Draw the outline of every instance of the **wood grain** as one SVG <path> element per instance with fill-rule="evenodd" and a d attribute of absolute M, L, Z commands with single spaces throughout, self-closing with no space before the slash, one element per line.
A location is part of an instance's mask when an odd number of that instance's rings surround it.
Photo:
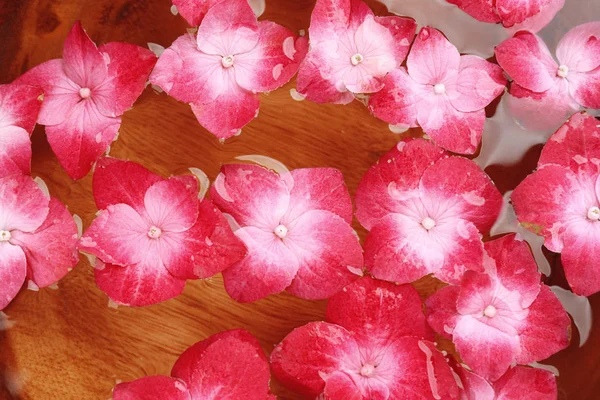
<path fill-rule="evenodd" d="M 190 345 L 220 331 L 241 327 L 256 335 L 267 353 L 292 329 L 307 322 L 323 318 L 326 302 L 307 302 L 284 293 L 252 304 L 239 304 L 226 296 L 220 275 L 208 280 L 189 282 L 182 296 L 161 304 L 140 309 L 107 307 L 107 297 L 95 287 L 91 266 L 83 258 L 76 269 L 60 282 L 58 290 L 22 291 L 5 311 L 16 326 L 0 333 L 0 399 L 52 399 L 109 399 L 114 383 L 152 374 L 167 374 L 179 354 Z M 118 141 L 112 147 L 110 155 L 141 163 L 164 176 L 187 173 L 189 167 L 200 167 L 214 180 L 222 163 L 232 162 L 237 155 L 260 154 L 280 160 L 291 168 L 328 166 L 340 169 L 353 196 L 361 175 L 400 138 L 388 130 L 387 125 L 371 116 L 362 104 L 355 102 L 347 106 L 320 105 L 292 100 L 288 91 L 295 86 L 293 82 L 279 90 L 262 96 L 260 115 L 244 129 L 242 135 L 223 144 L 199 126 L 188 106 L 147 89 L 133 108 L 125 114 Z M 170 0 L 0 0 L 0 82 L 6 84 L 28 69 L 44 61 L 61 56 L 63 40 L 76 19 L 80 19 L 95 42 L 126 41 L 143 46 L 149 41 L 167 46 L 187 29 L 182 17 L 170 15 Z M 587 344 L 579 349 L 576 329 L 571 347 L 545 362 L 559 367 L 560 373 L 560 399 L 600 399 L 600 328 L 596 325 Z M 92 196 L 90 176 L 76 182 L 67 177 L 47 144 L 42 127 L 37 127 L 33 136 L 33 173 L 46 181 L 52 194 L 65 203 L 89 225 L 96 211 Z M 307 29 L 314 0 L 268 0 L 264 17 L 296 30 Z M 509 168 L 488 168 L 501 190 L 508 190 L 533 169 L 540 148 L 532 150 L 523 162 Z M 431 279 L 424 279 L 415 284 L 425 298 L 440 285 Z M 282 399 L 299 399 L 273 382 L 273 390 Z M 555 273 L 549 283 L 565 286 L 560 266 L 555 265 Z M 600 295 L 591 298 L 596 317 L 600 316 Z M 386 8 L 371 0 L 370 5 L 379 13 L 384 13 Z M 355 220 L 355 227 L 364 239 L 364 232 Z"/>

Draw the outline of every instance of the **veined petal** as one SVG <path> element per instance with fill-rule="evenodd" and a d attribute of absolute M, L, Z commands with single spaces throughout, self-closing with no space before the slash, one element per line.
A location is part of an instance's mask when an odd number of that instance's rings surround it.
<path fill-rule="evenodd" d="M 434 85 L 439 84 L 444 82 L 447 76 L 458 73 L 460 63 L 460 55 L 456 47 L 449 42 L 439 30 L 428 27 L 424 27 L 420 31 L 415 40 L 407 59 L 407 64 L 408 74 L 417 82 L 421 84 Z"/>
<path fill-rule="evenodd" d="M 18 293 L 24 283 L 27 269 L 25 254 L 20 247 L 11 244 L 7 242 L 0 242 L 0 280 L 2 284 L 0 287 L 0 310 L 6 307 Z"/>
<path fill-rule="evenodd" d="M 361 0 L 317 0 L 311 16 L 311 22 L 309 30 L 310 39 L 316 43 L 326 40 L 330 40 L 337 35 L 345 33 L 346 30 L 355 31 L 368 15 L 372 17 L 373 13 L 367 5 Z"/>
<path fill-rule="evenodd" d="M 22 128 L 30 134 L 35 126 L 42 103 L 40 97 L 43 92 L 41 88 L 24 84 L 16 83 L 0 85 L 0 132 L 3 127 L 13 126 Z"/>
<path fill-rule="evenodd" d="M 16 126 L 8 126 L 6 127 L 0 127 L 0 177 L 6 176 L 17 173 L 29 174 L 31 169 L 31 144 L 29 134 L 23 128 Z"/>
<path fill-rule="evenodd" d="M 556 53 L 558 59 L 561 63 L 578 72 L 589 72 L 596 69 L 600 66 L 600 22 L 589 22 L 575 27 L 568 31 L 562 38 L 557 46 Z"/>
<path fill-rule="evenodd" d="M 49 212 L 49 199 L 36 184 L 31 177 L 23 175 L 13 175 L 0 178 L 0 230 L 12 231 L 17 230 L 25 232 L 32 232 L 39 228 L 45 220 Z"/>
<path fill-rule="evenodd" d="M 405 67 L 401 67 L 390 72 L 383 80 L 383 89 L 378 92 L 373 94 L 369 99 L 369 108 L 375 116 L 390 124 L 404 124 L 412 127 L 417 125 L 417 116 L 421 100 L 425 94 L 425 87 L 415 82 L 408 74 Z"/>
<path fill-rule="evenodd" d="M 82 27 L 80 21 L 77 21 L 67 36 L 65 40 L 63 51 L 63 63 L 65 75 L 81 87 L 88 88 L 94 88 L 106 79 L 107 73 L 107 67 L 104 58 L 92 40 L 91 40 Z"/>
<path fill-rule="evenodd" d="M 145 208 L 151 223 L 162 231 L 171 232 L 180 232 L 185 231 L 192 227 L 196 222 L 198 218 L 198 212 L 199 202 L 197 197 L 197 193 L 191 193 L 183 182 L 173 179 L 169 179 L 154 184 L 146 191 L 144 199 Z"/>

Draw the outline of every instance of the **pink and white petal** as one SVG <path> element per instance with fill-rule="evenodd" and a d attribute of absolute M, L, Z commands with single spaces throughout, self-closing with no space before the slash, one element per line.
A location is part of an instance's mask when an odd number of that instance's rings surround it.
<path fill-rule="evenodd" d="M 264 231 L 254 227 L 239 228 L 235 233 L 244 243 L 248 249 L 247 256 L 222 272 L 226 291 L 231 297 L 240 302 L 250 302 L 258 300 L 272 294 L 280 293 L 291 284 L 299 269 L 299 263 L 294 253 L 288 249 L 274 233 Z"/>
<path fill-rule="evenodd" d="M 363 258 L 361 246 L 351 226 L 339 216 L 328 211 L 318 210 L 313 210 L 305 213 L 289 225 L 288 235 L 283 239 L 283 243 L 293 252 L 297 259 L 299 268 L 295 277 L 287 290 L 298 297 L 306 299 L 325 299 L 340 291 L 344 287 L 357 279 L 363 268 Z"/>
<path fill-rule="evenodd" d="M 497 219 L 503 204 L 502 196 L 490 178 L 477 164 L 470 160 L 462 157 L 449 157 L 438 161 L 424 171 L 419 187 L 422 198 L 428 198 L 432 208 L 439 206 L 440 219 L 452 218 L 460 218 L 474 223 L 481 232 L 488 232 Z M 433 208 L 430 212 L 435 213 Z"/>
<path fill-rule="evenodd" d="M 60 124 L 46 127 L 46 132 L 49 144 L 56 155 L 60 163 L 71 178 L 77 180 L 85 176 L 91 169 L 94 163 L 102 154 L 106 152 L 111 143 L 116 139 L 121 122 L 121 118 L 109 118 L 102 115 L 92 101 L 85 100 L 78 103 L 72 111 L 67 120 Z"/>
<path fill-rule="evenodd" d="M 480 0 L 476 1 L 470 0 L 445 0 L 449 3 L 457 6 L 466 13 L 479 21 L 483 22 L 492 23 L 497 23 L 501 22 L 499 17 L 494 8 L 493 0 Z"/>
<path fill-rule="evenodd" d="M 597 244 L 600 237 L 600 223 L 591 223 L 581 226 L 577 226 L 567 230 L 564 235 L 564 247 L 561 255 L 561 259 L 567 280 L 571 288 L 574 293 L 583 296 L 588 296 L 600 291 L 600 271 L 598 267 L 600 264 L 600 253 L 597 249 Z"/>
<path fill-rule="evenodd" d="M 113 390 L 113 400 L 191 400 L 190 394 L 186 383 L 174 378 L 163 376 L 147 376 L 131 382 L 118 383 Z"/>
<path fill-rule="evenodd" d="M 569 83 L 571 84 L 570 89 L 574 100 L 575 100 L 584 107 L 592 109 L 600 109 L 600 94 L 598 94 L 600 90 L 600 66 L 594 70 L 587 73 L 574 73 L 570 74 Z"/>
<path fill-rule="evenodd" d="M 174 298 L 183 292 L 186 281 L 172 276 L 166 269 L 157 255 L 152 254 L 139 263 L 123 267 L 106 263 L 103 269 L 94 269 L 97 286 L 113 301 L 120 305 L 138 307 L 156 304 Z"/>
<path fill-rule="evenodd" d="M 215 100 L 227 87 L 228 72 L 222 66 L 221 56 L 206 54 L 198 50 L 195 38 L 190 34 L 185 34 L 174 41 L 172 45 L 163 52 L 149 78 L 151 83 L 160 87 L 171 96 L 180 101 L 188 103 L 202 103 Z"/>
<path fill-rule="evenodd" d="M 394 57 L 398 65 L 402 64 L 408 53 L 412 42 L 415 37 L 417 26 L 416 22 L 411 18 L 392 16 L 388 16 L 384 17 L 375 17 L 375 21 L 389 30 L 394 39 L 393 41 Z"/>
<path fill-rule="evenodd" d="M 205 0 L 201 1 L 193 0 L 172 0 L 173 5 L 176 6 L 179 13 L 190 25 L 194 27 L 198 27 L 202 21 L 208 10 L 217 3 L 223 0 Z"/>
<path fill-rule="evenodd" d="M 317 0 L 311 16 L 311 21 L 309 31 L 310 40 L 316 44 L 331 39 L 336 36 L 346 33 L 347 30 L 354 31 L 359 27 L 367 16 L 372 16 L 374 12 L 361 0 Z"/>
<path fill-rule="evenodd" d="M 304 40 L 299 39 L 287 28 L 269 21 L 261 21 L 258 26 L 259 38 L 257 45 L 250 52 L 236 54 L 234 62 L 235 78 L 238 84 L 245 89 L 254 93 L 273 91 L 286 83 L 297 73 L 300 63 L 306 55 L 307 46 L 303 44 Z"/>
<path fill-rule="evenodd" d="M 49 207 L 48 205 L 50 200 L 38 186 L 31 177 L 23 175 L 12 175 L 0 179 L 0 229 L 9 231 L 18 230 L 25 232 L 33 232 L 42 225 L 49 213 Z"/>
<path fill-rule="evenodd" d="M 125 204 L 109 205 L 106 210 L 101 211 L 80 239 L 78 246 L 79 250 L 95 255 L 104 262 L 121 266 L 127 266 L 143 262 L 151 248 L 151 240 L 148 236 L 149 225 L 134 209 Z"/>
<path fill-rule="evenodd" d="M 481 377 L 461 365 L 455 365 L 454 369 L 457 373 L 463 386 L 463 390 L 461 394 L 461 400 L 496 400 L 495 391 L 491 384 Z M 508 398 L 503 400 L 509 400 Z"/>
<path fill-rule="evenodd" d="M 458 321 L 459 315 L 457 309 L 457 302 L 460 291 L 460 287 L 451 285 L 442 288 L 436 292 L 425 301 L 426 306 L 427 322 L 438 334 L 450 339 L 452 338 L 452 333 Z"/>
<path fill-rule="evenodd" d="M 233 55 L 249 52 L 256 46 L 259 40 L 258 23 L 255 15 L 247 0 L 228 0 L 219 2 L 210 7 L 207 12 L 198 29 L 197 38 L 197 48 L 204 53 L 222 56 Z"/>
<path fill-rule="evenodd" d="M 29 134 L 23 128 L 16 126 L 8 126 L 4 127 L 0 127 L 0 177 L 7 176 L 13 174 L 29 174 L 31 170 L 31 156 L 32 152 Z"/>
<path fill-rule="evenodd" d="M 283 220 L 291 222 L 305 213 L 312 210 L 322 210 L 331 212 L 339 216 L 349 224 L 352 223 L 353 212 L 351 199 L 342 174 L 338 169 L 332 168 L 302 168 L 291 171 L 291 180 L 293 187 L 289 188 L 290 194 L 289 206 Z"/>
<path fill-rule="evenodd" d="M 458 320 L 453 332 L 453 341 L 462 359 L 473 371 L 487 380 L 496 380 L 502 376 L 514 361 L 519 349 L 519 340 L 517 335 L 510 335 L 482 322 L 471 316 L 461 316 Z"/>
<path fill-rule="evenodd" d="M 540 12 L 528 18 L 521 23 L 516 24 L 511 27 L 506 29 L 509 34 L 513 34 L 519 31 L 526 30 L 535 33 L 539 32 L 551 22 L 559 11 L 563 8 L 566 0 L 549 0 L 545 6 L 541 8 Z"/>
<path fill-rule="evenodd" d="M 285 337 L 281 343 L 273 350 L 270 360 L 274 376 L 288 388 L 303 395 L 315 397 L 321 394 L 325 387 L 325 382 L 328 376 L 338 371 L 354 367 L 360 368 L 360 353 L 359 348 L 351 333 L 342 327 L 325 322 L 312 322 L 295 329 Z"/>
<path fill-rule="evenodd" d="M 225 213 L 231 214 L 240 226 L 254 226 L 272 230 L 278 225 L 281 218 L 289 207 L 290 197 L 288 190 L 283 180 L 275 173 L 259 165 L 245 164 L 231 164 L 222 166 L 221 171 L 211 189 L 210 197 L 217 206 Z"/>
<path fill-rule="evenodd" d="M 504 27 L 512 27 L 513 25 L 522 23 L 528 19 L 533 17 L 543 12 L 544 8 L 551 7 L 557 0 L 496 0 L 495 7 L 496 11 L 502 22 Z M 564 0 L 558 0 L 561 2 L 564 4 Z"/>
<path fill-rule="evenodd" d="M 54 284 L 64 277 L 79 261 L 77 249 L 78 229 L 72 216 L 64 205 L 59 201 L 53 198 L 49 202 L 49 213 L 45 221 L 35 232 L 27 233 L 17 231 L 13 232 L 11 241 L 19 245 L 25 254 L 27 262 L 27 278 L 41 288 Z"/>
<path fill-rule="evenodd" d="M 425 133 L 429 135 L 436 144 L 450 151 L 461 154 L 473 154 L 477 149 L 480 143 L 485 121 L 485 110 L 481 110 L 467 113 L 461 112 L 454 108 L 447 97 L 443 96 L 434 95 L 420 105 L 417 118 L 419 124 Z"/>
<path fill-rule="evenodd" d="M 252 400 L 264 400 L 268 397 L 270 374 L 268 361 L 257 339 L 245 330 L 237 329 L 216 334 L 190 347 L 179 357 L 172 370 L 171 375 L 188 383 L 191 397 L 203 399 L 211 398 L 229 400 L 245 399 Z"/>
<path fill-rule="evenodd" d="M 2 284 L 0 287 L 0 310 L 4 309 L 18 293 L 24 283 L 27 269 L 25 254 L 19 246 L 12 245 L 8 242 L 0 242 L 0 280 Z"/>
<path fill-rule="evenodd" d="M 0 85 L 0 128 L 9 125 L 20 127 L 30 134 L 35 126 L 42 103 L 40 97 L 43 92 L 39 87 L 16 83 L 11 84 Z"/>
<path fill-rule="evenodd" d="M 337 371 L 326 377 L 325 386 L 323 393 L 324 400 L 336 400 L 340 399 L 349 400 L 363 400 L 364 397 L 356 383 L 348 374 L 344 372 Z M 378 397 L 368 397 L 375 399 Z"/>
<path fill-rule="evenodd" d="M 557 46 L 556 53 L 557 57 L 561 64 L 566 65 L 571 69 L 580 72 L 589 72 L 600 66 L 600 22 L 589 22 L 575 27 L 568 31 L 562 38 Z"/>
<path fill-rule="evenodd" d="M 551 291 L 547 285 L 542 285 L 538 296 L 528 309 L 529 311 L 523 328 L 519 335 L 521 350 L 516 359 L 518 364 L 527 364 L 545 359 L 561 350 L 565 349 L 569 344 L 571 321 L 568 315 L 559 300 Z"/>
<path fill-rule="evenodd" d="M 107 66 L 104 58 L 94 43 L 83 29 L 80 21 L 77 20 L 65 40 L 63 51 L 63 64 L 65 75 L 81 87 L 94 88 L 104 81 L 107 75 Z"/>
<path fill-rule="evenodd" d="M 545 43 L 538 36 L 526 31 L 522 31 L 517 33 L 511 38 L 504 41 L 495 48 L 495 55 L 499 64 L 504 70 L 518 85 L 535 92 L 540 93 L 549 90 L 555 85 L 558 66 L 552 57 Z"/>
<path fill-rule="evenodd" d="M 370 271 L 373 276 L 379 279 L 400 283 L 410 283 L 440 269 L 444 262 L 444 254 L 439 244 L 429 236 L 427 231 L 415 220 L 400 214 L 389 214 L 376 224 L 368 235 L 364 244 L 365 267 Z"/>
<path fill-rule="evenodd" d="M 460 65 L 460 55 L 456 47 L 449 42 L 439 30 L 429 27 L 424 27 L 417 35 L 407 59 L 407 64 L 408 74 L 417 82 L 424 85 L 434 85 L 444 82 L 447 76 L 452 76 L 458 72 Z"/>
<path fill-rule="evenodd" d="M 240 87 L 235 83 L 230 82 L 228 87 L 213 101 L 204 104 L 196 103 L 191 104 L 192 110 L 200 124 L 211 133 L 220 139 L 226 139 L 239 134 L 241 129 L 250 122 L 258 115 L 259 105 L 259 100 L 258 96 Z"/>
<path fill-rule="evenodd" d="M 508 370 L 502 377 L 492 384 L 495 391 L 497 400 L 514 400 L 518 399 L 529 400 L 553 400 L 558 398 L 558 392 L 556 379 L 552 372 L 537 368 L 532 368 L 521 366 L 516 366 Z"/>
<path fill-rule="evenodd" d="M 416 191 L 424 171 L 431 165 L 446 155 L 445 151 L 428 140 L 420 139 L 409 139 L 400 142 L 387 153 L 374 165 L 369 169 L 360 181 L 356 194 L 356 215 L 361 224 L 369 230 L 382 218 L 391 213 L 401 212 L 406 206 L 401 199 L 407 194 Z"/>
<path fill-rule="evenodd" d="M 348 286 L 330 298 L 327 307 L 327 321 L 342 326 L 357 336 L 357 340 L 370 345 L 374 342 L 386 344 L 390 341 L 402 336 L 413 336 L 433 340 L 433 334 L 426 322 L 418 292 L 411 285 L 396 285 L 392 283 L 376 280 L 370 277 L 363 277 Z"/>
<path fill-rule="evenodd" d="M 158 175 L 153 173 L 139 164 L 132 162 L 109 157 L 104 157 L 98 160 L 94 173 L 93 182 L 93 192 L 95 201 L 98 209 L 106 209 L 109 205 L 124 204 L 128 205 L 140 213 L 145 212 L 144 198 L 147 190 L 153 185 L 164 179 Z"/>
<path fill-rule="evenodd" d="M 383 80 L 383 89 L 371 96 L 368 103 L 370 111 L 378 118 L 393 125 L 402 124 L 413 127 L 417 125 L 417 116 L 420 103 L 425 93 L 424 87 L 416 83 L 408 74 L 405 67 L 401 67 L 390 72 Z"/>
<path fill-rule="evenodd" d="M 146 192 L 144 199 L 145 208 L 149 218 L 153 225 L 163 231 L 172 232 L 180 232 L 185 231 L 192 227 L 196 222 L 198 218 L 198 210 L 199 202 L 196 193 L 190 192 L 184 183 L 174 179 L 170 179 L 153 184 Z"/>
<path fill-rule="evenodd" d="M 101 113 L 106 116 L 113 117 L 122 115 L 125 111 L 131 108 L 144 89 L 150 73 L 157 61 L 156 56 L 150 50 L 128 43 L 111 42 L 98 48 L 108 62 L 107 78 L 98 87 L 94 88 L 92 95 Z"/>
<path fill-rule="evenodd" d="M 469 55 L 461 56 L 459 72 L 455 83 L 446 87 L 446 92 L 452 105 L 458 110 L 464 112 L 471 112 L 480 110 L 486 107 L 497 97 L 503 93 L 507 83 L 502 70 L 498 65 L 489 62 L 480 57 Z"/>

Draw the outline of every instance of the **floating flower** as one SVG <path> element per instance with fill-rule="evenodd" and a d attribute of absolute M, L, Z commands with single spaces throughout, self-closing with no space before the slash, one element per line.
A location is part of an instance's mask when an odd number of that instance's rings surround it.
<path fill-rule="evenodd" d="M 46 194 L 30 176 L 14 174 L 0 179 L 0 283 L 0 310 L 4 308 L 16 295 L 27 278 L 31 288 L 47 287 L 57 282 L 69 272 L 78 262 L 76 247 L 78 233 L 75 221 L 62 203 Z"/>
<path fill-rule="evenodd" d="M 550 250 L 561 254 L 561 259 L 567 280 L 575 294 L 588 296 L 600 291 L 600 252 L 598 245 L 600 238 L 600 131 L 600 122 L 591 116 L 584 114 L 574 114 L 557 132 L 553 134 L 545 146 L 538 163 L 538 170 L 526 178 L 514 191 L 511 196 L 518 220 L 524 227 L 544 237 L 544 244 Z"/>
<path fill-rule="evenodd" d="M 208 10 L 196 34 L 187 34 L 179 38 L 163 52 L 150 78 L 151 82 L 178 100 L 191 104 L 193 111 L 201 125 L 222 140 L 238 134 L 241 128 L 257 116 L 259 105 L 257 93 L 271 91 L 287 83 L 296 72 L 300 61 L 304 58 L 307 45 L 304 38 L 298 38 L 287 29 L 270 21 L 258 22 L 247 0 L 225 0 L 219 2 Z"/>
<path fill-rule="evenodd" d="M 398 17 L 376 17 L 367 5 L 362 0 L 318 0 L 312 13 L 309 31 L 311 49 L 300 67 L 297 82 L 297 91 L 310 100 L 319 103 L 332 103 L 345 104 L 351 102 L 356 94 L 374 93 L 384 88 L 383 78 L 390 72 L 399 67 L 405 58 L 416 31 L 416 23 L 413 19 Z"/>
<path fill-rule="evenodd" d="M 135 400 L 150 399 L 173 400 L 233 399 L 256 400 L 276 400 L 269 392 L 270 371 L 268 361 L 256 338 L 246 331 L 239 329 L 219 333 L 195 344 L 183 352 L 172 368 L 171 377 L 163 376 L 149 376 L 125 383 L 120 383 L 113 389 L 113 400 Z"/>
<path fill-rule="evenodd" d="M 537 32 L 547 25 L 562 8 L 566 0 L 454 0 L 445 0 L 455 5 L 474 18 L 480 21 L 490 23 L 500 23 L 506 28 L 511 28 L 511 31 L 526 30 L 533 32 Z"/>
<path fill-rule="evenodd" d="M 419 33 L 408 56 L 406 67 L 401 67 L 391 72 L 384 80 L 384 89 L 372 96 L 369 101 L 369 107 L 375 116 L 393 125 L 419 126 L 439 145 L 453 152 L 472 155 L 477 149 L 480 143 L 485 121 L 485 107 L 504 91 L 506 83 L 501 68 L 477 56 L 467 55 L 461 56 L 456 48 L 436 29 L 425 27 Z"/>
<path fill-rule="evenodd" d="M 529 129 L 542 129 L 551 128 L 555 129 L 571 115 L 583 107 L 594 109 L 600 108 L 600 22 L 591 22 L 573 28 L 562 38 L 557 46 L 556 55 L 559 62 L 555 61 L 541 38 L 529 32 L 519 32 L 496 47 L 495 53 L 499 64 L 513 80 L 510 91 L 511 97 L 511 111 L 520 122 Z"/>
<path fill-rule="evenodd" d="M 356 194 L 357 217 L 361 224 L 370 231 L 365 242 L 365 266 L 377 278 L 400 283 L 409 283 L 431 273 L 445 282 L 459 283 L 466 268 L 482 271 L 483 247 L 480 233 L 487 233 L 497 219 L 503 203 L 502 197 L 488 176 L 473 161 L 460 157 L 450 157 L 445 151 L 429 141 L 422 139 L 410 139 L 401 142 L 379 160 L 362 178 Z"/>
<path fill-rule="evenodd" d="M 148 76 L 156 61 L 154 54 L 149 50 L 130 44 L 113 42 L 97 47 L 82 28 L 80 22 L 76 22 L 66 38 L 63 51 L 63 59 L 55 59 L 38 65 L 19 78 L 19 82 L 37 86 L 44 90 L 44 99 L 39 116 L 38 123 L 45 125 L 49 143 L 61 164 L 71 178 L 80 179 L 89 172 L 93 164 L 109 147 L 112 142 L 116 139 L 121 122 L 121 115 L 130 108 L 144 89 Z"/>
<path fill-rule="evenodd" d="M 80 240 L 79 249 L 98 258 L 95 273 L 97 285 L 117 304 L 143 306 L 158 303 L 177 296 L 183 291 L 186 279 L 208 278 L 237 261 L 245 254 L 245 248 L 232 232 L 223 216 L 209 200 L 198 200 L 199 184 L 194 176 L 182 176 L 165 179 L 132 162 L 102 157 L 97 164 L 93 181 L 94 197 L 100 212 Z"/>
<path fill-rule="evenodd" d="M 348 286 L 330 299 L 327 308 L 327 322 L 312 322 L 294 330 L 275 348 L 271 356 L 272 370 L 277 379 L 288 388 L 311 398 L 322 395 L 325 400 L 414 399 L 458 399 L 458 389 L 446 360 L 430 340 L 433 336 L 426 323 L 419 294 L 409 285 L 396 285 L 365 277 Z"/>
<path fill-rule="evenodd" d="M 557 385 L 555 376 L 549 371 L 537 368 L 533 368 L 518 366 L 511 367 L 503 376 L 496 381 L 490 383 L 483 378 L 461 366 L 457 366 L 456 370 L 460 378 L 464 389 L 461 400 L 519 400 L 523 399 L 540 400 L 556 400 L 558 397 Z"/>
<path fill-rule="evenodd" d="M 248 247 L 249 255 L 223 272 L 225 288 L 234 299 L 244 302 L 254 301 L 287 289 L 292 294 L 307 299 L 326 299 L 357 278 L 363 267 L 362 249 L 350 224 L 352 220 L 352 203 L 341 173 L 337 169 L 325 168 L 315 168 L 299 169 L 279 174 L 257 165 L 239 164 L 223 166 L 211 190 L 211 198 L 220 209 L 231 216 L 238 228 L 235 233 Z"/>
<path fill-rule="evenodd" d="M 31 165 L 31 150 L 30 135 L 35 125 L 41 105 L 41 97 L 42 91 L 34 87 L 16 84 L 0 85 L 0 177 L 16 173 L 29 174 Z"/>
<path fill-rule="evenodd" d="M 428 321 L 436 332 L 452 339 L 463 361 L 476 373 L 487 380 L 496 381 L 514 364 L 527 364 L 544 359 L 567 347 L 569 342 L 570 320 L 560 302 L 547 286 L 540 283 L 540 275 L 527 243 L 515 239 L 515 235 L 511 234 L 485 243 L 486 256 L 483 261 L 484 272 L 466 271 L 459 286 L 448 286 L 439 290 L 425 302 L 429 312 Z"/>
<path fill-rule="evenodd" d="M 199 26 L 209 9 L 223 0 L 172 0 L 173 5 L 175 6 L 177 11 L 190 25 L 195 27 Z M 261 15 L 264 10 L 265 4 L 265 0 L 247 0 L 254 11 L 257 17 Z"/>

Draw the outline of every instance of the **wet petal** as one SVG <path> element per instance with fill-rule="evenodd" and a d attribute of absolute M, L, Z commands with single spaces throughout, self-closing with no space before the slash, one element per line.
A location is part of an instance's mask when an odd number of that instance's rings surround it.
<path fill-rule="evenodd" d="M 412 126 L 417 126 L 417 116 L 420 103 L 425 93 L 424 87 L 413 80 L 408 74 L 405 67 L 401 67 L 390 72 L 383 80 L 383 89 L 369 97 L 369 108 L 376 117 L 394 125 L 401 124 Z"/>

